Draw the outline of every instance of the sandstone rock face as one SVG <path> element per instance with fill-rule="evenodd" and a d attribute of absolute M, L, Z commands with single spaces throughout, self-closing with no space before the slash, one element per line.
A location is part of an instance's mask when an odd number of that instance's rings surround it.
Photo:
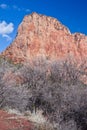
<path fill-rule="evenodd" d="M 40 15 L 36 13 L 32 13 L 31 15 L 25 16 L 22 22 L 19 26 L 17 35 L 15 39 L 11 45 L 2 53 L 2 55 L 8 58 L 9 58 L 16 63 L 28 61 L 41 57 L 42 57 L 51 61 L 53 61 L 59 59 L 64 58 L 68 56 L 72 57 L 79 60 L 86 59 L 87 57 L 87 36 L 84 35 L 79 33 L 71 34 L 69 30 L 56 19 L 51 17 L 43 16 L 45 15 Z"/>

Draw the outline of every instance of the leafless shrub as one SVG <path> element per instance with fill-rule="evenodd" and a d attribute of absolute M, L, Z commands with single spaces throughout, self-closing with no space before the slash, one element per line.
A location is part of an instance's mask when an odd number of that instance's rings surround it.
<path fill-rule="evenodd" d="M 68 59 L 64 61 L 60 62 L 49 63 L 49 66 L 46 61 L 44 63 L 33 66 L 33 67 L 29 65 L 25 65 L 20 68 L 14 69 L 16 68 L 7 63 L 6 64 L 5 67 L 8 68 L 4 70 L 4 68 L 0 66 L 0 78 L 1 76 L 0 83 L 0 107 L 9 106 L 18 110 L 23 111 L 29 110 L 33 113 L 33 109 L 36 113 L 38 108 L 43 110 L 43 115 L 46 116 L 51 123 L 56 124 L 56 128 L 59 130 L 78 130 L 76 129 L 82 130 L 86 130 L 87 126 L 87 85 L 86 85 L 80 80 L 80 76 L 86 74 L 86 66 L 85 64 L 79 65 L 75 62 L 73 62 Z M 18 72 L 23 78 L 23 83 L 18 85 L 6 86 L 2 78 L 4 73 L 9 70 L 10 69 L 14 70 L 14 74 L 16 71 L 16 75 Z M 9 66 L 10 67 L 6 67 L 7 65 Z M 49 68 L 49 72 L 48 74 L 48 70 Z"/>

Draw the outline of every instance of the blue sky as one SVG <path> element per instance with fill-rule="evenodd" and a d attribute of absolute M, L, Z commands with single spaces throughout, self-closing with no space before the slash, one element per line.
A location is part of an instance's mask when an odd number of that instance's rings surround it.
<path fill-rule="evenodd" d="M 25 15 L 30 14 L 33 12 L 37 12 L 38 13 L 43 14 L 57 18 L 60 21 L 69 28 L 72 33 L 76 32 L 80 32 L 86 34 L 87 36 L 87 0 L 0 0 L 0 52 L 4 50 L 13 40 L 17 32 L 18 25 L 20 24 L 22 20 Z"/>

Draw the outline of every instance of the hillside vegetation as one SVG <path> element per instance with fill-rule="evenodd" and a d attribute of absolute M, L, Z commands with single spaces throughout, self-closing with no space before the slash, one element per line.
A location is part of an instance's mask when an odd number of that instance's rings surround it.
<path fill-rule="evenodd" d="M 75 62 L 74 62 L 69 58 L 64 61 L 49 62 L 45 60 L 41 59 L 37 61 L 33 61 L 32 65 L 28 63 L 21 65 L 23 64 L 14 64 L 9 61 L 6 60 L 1 57 L 0 60 L 0 108 L 3 109 L 7 108 L 11 109 L 15 109 L 23 113 L 27 111 L 33 112 L 37 113 L 38 110 L 42 110 L 42 114 L 47 120 L 49 122 L 58 130 L 87 130 L 87 84 L 84 83 L 83 78 L 83 77 L 87 77 L 87 70 L 86 61 L 83 63 L 79 65 Z"/>

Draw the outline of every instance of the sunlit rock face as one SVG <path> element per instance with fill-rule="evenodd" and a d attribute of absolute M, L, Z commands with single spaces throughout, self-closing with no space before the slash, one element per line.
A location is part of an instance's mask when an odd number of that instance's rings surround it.
<path fill-rule="evenodd" d="M 37 58 L 42 57 L 48 60 L 53 61 L 59 59 L 63 59 L 69 56 L 69 57 L 74 58 L 79 61 L 80 61 L 87 58 L 87 36 L 84 35 L 79 33 L 71 34 L 68 28 L 67 28 L 58 21 L 57 19 L 43 15 L 38 14 L 36 13 L 32 13 L 32 14 L 25 16 L 22 22 L 19 26 L 18 30 L 17 35 L 13 42 L 2 54 L 5 57 L 10 58 L 13 62 L 17 63 L 21 62 L 32 61 L 32 60 Z"/>

